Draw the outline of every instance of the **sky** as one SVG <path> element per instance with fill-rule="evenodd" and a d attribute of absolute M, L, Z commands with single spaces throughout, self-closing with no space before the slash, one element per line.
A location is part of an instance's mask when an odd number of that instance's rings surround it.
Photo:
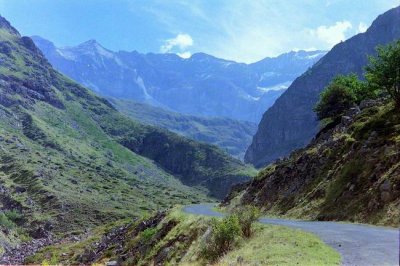
<path fill-rule="evenodd" d="M 341 41 L 366 30 L 377 16 L 394 7 L 400 5 L 400 0 L 223 0 L 0 0 L 0 14 L 12 23 L 25 36 L 38 35 L 52 41 L 58 46 L 73 46 L 91 39 L 95 39 L 106 48 L 115 51 L 121 50 L 130 51 L 165 53 L 176 53 L 185 58 L 196 52 L 204 52 L 222 58 L 248 63 L 274 56 L 293 50 L 328 50 Z"/>

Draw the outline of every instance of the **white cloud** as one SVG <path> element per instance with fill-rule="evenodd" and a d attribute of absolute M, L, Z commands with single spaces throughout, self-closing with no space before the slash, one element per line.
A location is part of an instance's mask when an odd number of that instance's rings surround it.
<path fill-rule="evenodd" d="M 184 52 L 185 49 L 193 45 L 194 42 L 193 41 L 192 37 L 188 34 L 178 34 L 175 38 L 169 39 L 165 41 L 164 45 L 163 45 L 160 47 L 160 51 L 163 53 L 171 52 L 173 49 L 177 48 L 182 52 Z"/>
<path fill-rule="evenodd" d="M 191 52 L 185 51 L 187 52 L 178 53 L 176 54 L 182 58 L 187 59 L 185 58 L 190 58 L 191 56 Z"/>
<path fill-rule="evenodd" d="M 361 22 L 360 22 L 358 27 L 358 31 L 359 33 L 363 33 L 367 31 L 366 30 L 368 29 L 368 27 L 365 23 Z"/>
<path fill-rule="evenodd" d="M 346 32 L 352 28 L 352 24 L 348 21 L 344 20 L 346 21 L 339 21 L 335 23 L 335 24 L 331 26 L 327 26 L 323 25 L 314 30 L 311 30 L 311 34 L 315 36 L 320 40 L 326 43 L 329 47 L 329 48 L 333 46 L 341 41 L 344 41 L 346 38 Z"/>

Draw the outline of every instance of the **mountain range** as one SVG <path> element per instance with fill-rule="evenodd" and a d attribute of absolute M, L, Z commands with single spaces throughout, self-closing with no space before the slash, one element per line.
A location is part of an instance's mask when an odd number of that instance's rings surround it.
<path fill-rule="evenodd" d="M 294 81 L 291 85 L 274 104 L 274 105 L 265 112 L 260 123 L 256 134 L 251 145 L 246 152 L 245 161 L 259 167 L 264 166 L 278 158 L 285 156 L 295 149 L 305 146 L 315 135 L 320 127 L 313 109 L 318 100 L 320 93 L 336 75 L 354 73 L 361 77 L 369 55 L 374 55 L 376 46 L 386 44 L 400 38 L 400 7 L 396 7 L 379 16 L 372 24 L 365 33 L 361 33 L 347 40 L 336 45 L 312 67 Z"/>
<path fill-rule="evenodd" d="M 212 117 L 224 117 L 258 123 L 262 115 L 286 89 L 292 81 L 319 60 L 326 53 L 322 51 L 307 51 L 290 52 L 274 58 L 267 58 L 252 64 L 237 63 L 233 61 L 223 60 L 204 53 L 193 54 L 190 58 L 184 59 L 174 54 L 142 54 L 135 51 L 131 52 L 122 51 L 114 52 L 105 48 L 95 40 L 90 40 L 74 47 L 56 47 L 52 42 L 37 36 L 32 36 L 33 40 L 49 61 L 56 69 L 78 82 L 104 96 L 134 100 L 138 102 L 146 103 L 181 113 Z"/>

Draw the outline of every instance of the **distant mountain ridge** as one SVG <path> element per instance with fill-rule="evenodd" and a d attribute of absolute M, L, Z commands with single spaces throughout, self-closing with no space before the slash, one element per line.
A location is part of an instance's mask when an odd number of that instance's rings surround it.
<path fill-rule="evenodd" d="M 93 39 L 76 46 L 60 48 L 56 47 L 53 43 L 38 36 L 33 36 L 32 39 L 50 62 L 56 69 L 80 83 L 105 96 L 133 100 L 171 109 L 177 112 L 196 115 L 225 117 L 258 123 L 263 112 L 268 109 L 297 76 L 301 75 L 306 69 L 310 67 L 324 55 L 325 51 L 316 51 L 308 52 L 304 51 L 292 52 L 273 58 L 267 58 L 252 64 L 246 64 L 220 59 L 204 53 L 193 54 L 190 58 L 184 59 L 174 54 L 142 54 L 135 51 L 131 52 L 122 51 L 114 52 L 103 47 Z"/>
<path fill-rule="evenodd" d="M 250 122 L 235 120 L 227 118 L 205 117 L 182 114 L 164 109 L 159 107 L 152 106 L 148 104 L 135 102 L 130 100 L 122 100 L 113 98 L 109 100 L 118 110 L 132 118 L 146 124 L 164 128 L 194 140 L 216 145 L 236 158 L 243 159 L 246 150 L 250 144 L 257 129 L 257 124 Z"/>
<path fill-rule="evenodd" d="M 377 45 L 383 45 L 400 38 L 400 6 L 388 11 L 377 18 L 366 32 L 357 35 L 344 42 L 338 44 L 312 67 L 301 76 L 297 78 L 282 96 L 264 114 L 252 143 L 248 149 L 245 156 L 245 161 L 251 163 L 257 167 L 261 167 L 278 158 L 289 154 L 293 150 L 305 146 L 314 136 L 318 129 L 318 122 L 312 108 L 317 102 L 320 93 L 333 77 L 340 74 L 348 74 L 353 72 L 361 76 L 363 69 L 367 62 L 368 55 L 375 55 L 375 49 Z"/>

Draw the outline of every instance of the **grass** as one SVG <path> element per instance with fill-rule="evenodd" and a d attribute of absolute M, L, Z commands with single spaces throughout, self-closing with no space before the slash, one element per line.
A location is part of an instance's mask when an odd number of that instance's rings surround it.
<path fill-rule="evenodd" d="M 131 254 L 130 260 L 126 261 L 124 265 L 151 265 L 163 250 L 168 249 L 167 260 L 162 263 L 166 265 L 208 265 L 207 261 L 201 256 L 201 250 L 207 235 L 207 229 L 211 226 L 212 218 L 210 217 L 187 214 L 182 211 L 182 207 L 178 206 L 169 211 L 166 217 L 155 225 L 135 234 L 136 229 L 141 220 L 134 221 L 128 228 L 125 238 L 120 241 L 123 247 L 121 254 Z M 341 262 L 339 254 L 313 234 L 296 229 L 281 226 L 267 225 L 256 223 L 252 237 L 248 239 L 241 239 L 237 247 L 223 256 L 215 265 L 235 265 L 239 258 L 243 261 L 243 265 L 337 265 Z M 121 226 L 128 224 L 130 220 L 124 220 L 96 228 L 86 237 L 81 241 L 76 243 L 65 243 L 48 247 L 29 259 L 27 262 L 34 263 L 40 263 L 46 260 L 64 264 L 77 264 L 77 260 L 84 250 L 91 246 L 91 244 L 100 240 L 103 234 Z M 120 257 L 113 246 L 109 246 L 97 262 L 104 264 L 108 261 Z M 140 247 L 141 253 L 135 252 Z M 147 215 L 143 220 L 150 219 Z M 64 252 L 68 256 L 61 256 Z M 161 236 L 161 232 L 165 233 Z"/>
<path fill-rule="evenodd" d="M 293 229 L 281 226 L 271 225 L 266 225 L 258 224 L 254 236 L 248 242 L 242 243 L 240 247 L 224 256 L 216 265 L 240 265 L 238 262 L 242 261 L 242 265 L 332 265 L 340 265 L 340 255 L 332 248 L 323 243 L 319 238 L 312 234 L 297 229 Z"/>

